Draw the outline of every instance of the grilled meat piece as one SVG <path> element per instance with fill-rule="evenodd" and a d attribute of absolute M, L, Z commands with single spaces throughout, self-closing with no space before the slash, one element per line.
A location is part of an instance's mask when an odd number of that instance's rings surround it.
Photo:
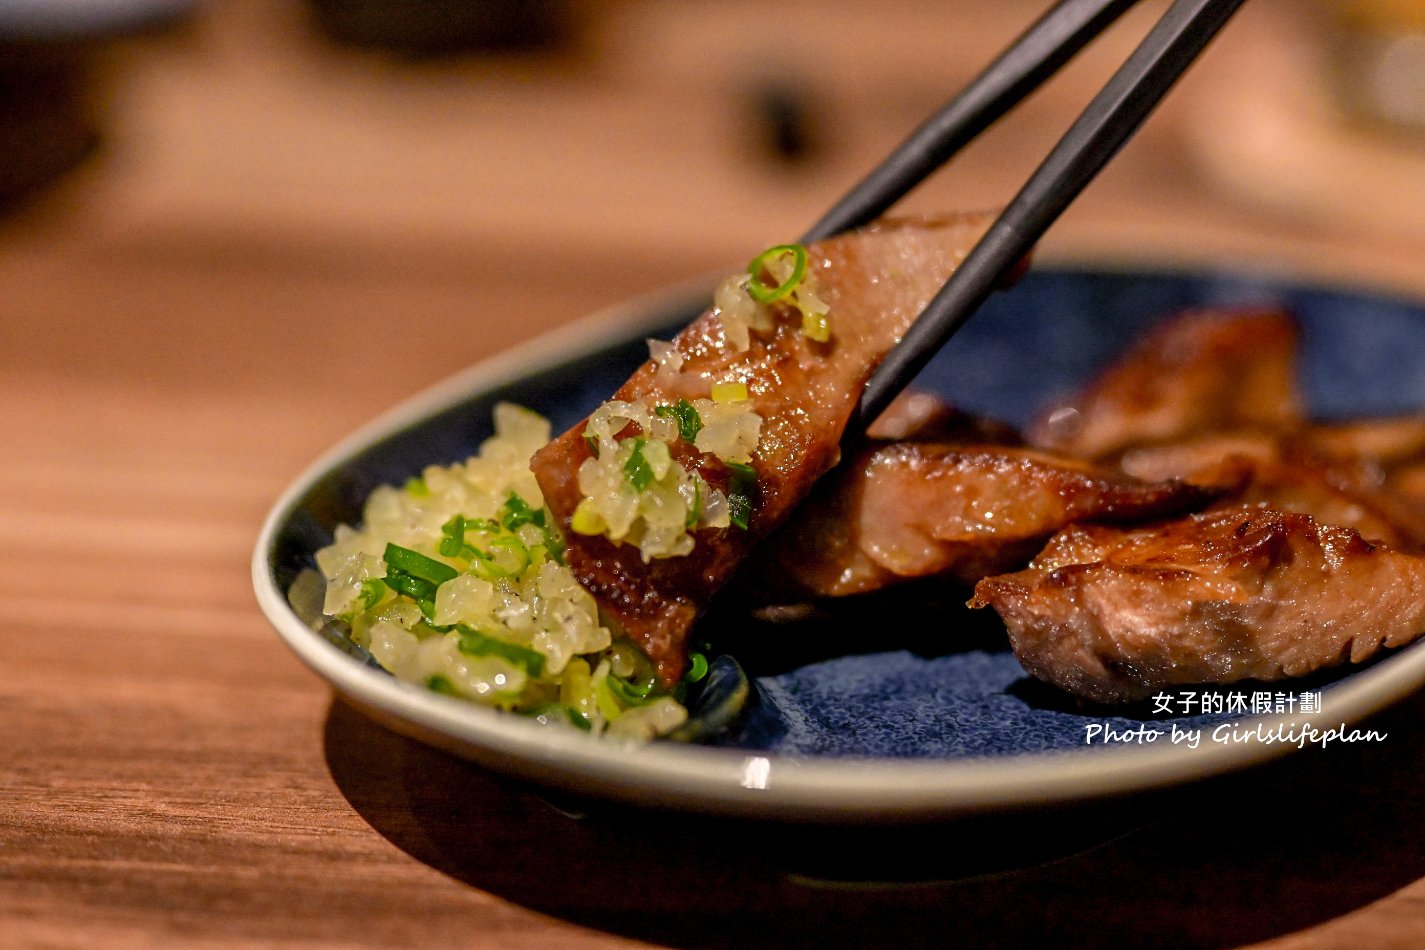
<path fill-rule="evenodd" d="M 1425 515 L 1425 462 L 1401 467 L 1390 474 L 1386 484 L 1387 491 L 1404 505 L 1409 506 L 1410 510 Z"/>
<path fill-rule="evenodd" d="M 880 224 L 810 246 L 807 268 L 815 277 L 817 295 L 829 305 L 831 340 L 821 344 L 802 333 L 798 319 L 780 319 L 768 335 L 753 333 L 749 349 L 740 352 L 731 345 L 715 310 L 700 316 L 673 340 L 682 367 L 672 373 L 650 360 L 619 389 L 614 398 L 665 403 L 708 396 L 712 383 L 745 382 L 755 411 L 764 421 L 752 461 L 758 489 L 747 529 L 700 529 L 691 554 L 643 562 L 636 547 L 570 531 L 572 515 L 581 498 L 576 472 L 590 453 L 580 422 L 534 456 L 531 466 L 569 544 L 565 556 L 577 579 L 596 597 L 604 616 L 640 645 L 654 662 L 664 683 L 676 683 L 685 668 L 687 630 L 714 593 L 727 581 L 753 545 L 781 523 L 839 457 L 839 440 L 868 377 L 988 226 L 987 214 Z M 680 441 L 673 454 L 686 469 L 699 471 L 714 488 L 725 488 L 730 477 L 719 461 Z"/>
<path fill-rule="evenodd" d="M 1425 459 L 1425 413 L 1400 416 L 1315 424 L 1302 435 L 1317 451 L 1334 458 L 1368 459 L 1386 468 Z"/>
<path fill-rule="evenodd" d="M 1383 647 L 1404 646 L 1425 632 L 1425 558 L 1370 544 L 1353 530 L 1321 524 L 1307 515 L 1247 506 L 1136 529 L 1076 525 L 1055 536 L 1025 571 L 983 579 L 976 587 L 972 607 L 992 606 L 1005 622 L 1016 657 L 1034 676 L 1084 698 L 1104 702 L 1136 701 L 1172 685 L 1297 678 L 1344 662 L 1362 662 Z"/>
<path fill-rule="evenodd" d="M 1388 500 L 1396 516 L 1411 527 L 1414 542 L 1425 547 L 1425 535 L 1421 535 L 1419 526 L 1425 525 L 1425 414 L 1416 413 L 1400 416 L 1357 420 L 1317 425 L 1308 429 L 1304 436 L 1316 450 L 1327 456 L 1353 461 L 1381 486 L 1376 494 Z"/>
<path fill-rule="evenodd" d="M 1133 449 L 1123 454 L 1119 464 L 1126 473 L 1145 480 L 1179 478 L 1194 484 L 1227 489 L 1227 498 L 1219 504 L 1263 503 L 1277 509 L 1309 514 L 1321 523 L 1354 529 L 1368 539 L 1406 550 L 1425 549 L 1425 513 L 1400 498 L 1384 481 L 1381 469 L 1373 459 L 1349 456 L 1339 442 L 1334 458 L 1317 450 L 1319 429 L 1308 427 L 1287 433 L 1243 432 L 1206 435 L 1180 442 Z"/>
<path fill-rule="evenodd" d="M 1185 438 L 1198 433 L 1238 428 L 1279 428 L 1297 425 L 1302 419 L 1302 400 L 1295 383 L 1296 326 L 1290 317 L 1278 311 L 1203 311 L 1186 313 L 1150 329 L 1127 353 L 1079 393 L 1050 407 L 1028 430 L 1028 441 L 1037 447 L 1100 460 L 1135 445 Z"/>
<path fill-rule="evenodd" d="M 941 574 L 963 584 L 1025 564 L 1048 537 L 1070 523 L 1081 521 L 1132 522 L 1194 511 L 1219 493 L 1177 481 L 1146 483 L 1085 462 L 1028 449 L 997 446 L 909 442 L 871 447 L 823 482 L 789 522 L 761 550 L 747 573 L 749 583 L 763 600 L 802 596 L 833 597 L 867 592 L 912 578 Z"/>

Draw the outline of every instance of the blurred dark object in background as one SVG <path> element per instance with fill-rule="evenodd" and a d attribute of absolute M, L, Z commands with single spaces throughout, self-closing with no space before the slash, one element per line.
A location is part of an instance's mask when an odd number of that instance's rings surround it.
<path fill-rule="evenodd" d="M 180 20 L 194 4 L 194 0 L 0 0 L 0 212 L 15 209 L 67 170 L 78 165 L 96 150 L 102 139 L 103 98 L 101 58 L 111 39 L 154 31 Z"/>
<path fill-rule="evenodd" d="M 52 48 L 36 45 L 17 46 L 0 40 L 0 212 L 11 209 L 94 151 L 100 139 L 91 96 L 91 58 L 85 49 L 72 47 Z"/>
<path fill-rule="evenodd" d="M 439 56 L 491 50 L 530 51 L 552 48 L 565 42 L 571 31 L 570 7 L 566 0 L 307 0 L 319 27 L 336 42 L 409 56 Z"/>
<path fill-rule="evenodd" d="M 756 138 L 755 145 L 761 157 L 786 166 L 801 165 L 814 160 L 822 144 L 817 112 L 815 91 L 810 83 L 769 79 L 753 90 L 751 98 L 751 128 Z"/>

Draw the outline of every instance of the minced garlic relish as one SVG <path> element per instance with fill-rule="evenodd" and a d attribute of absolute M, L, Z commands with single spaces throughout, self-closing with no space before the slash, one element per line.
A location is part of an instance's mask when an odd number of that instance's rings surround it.
<path fill-rule="evenodd" d="M 815 279 L 808 265 L 808 251 L 801 243 L 769 248 L 750 263 L 747 272 L 731 276 L 720 283 L 714 291 L 714 311 L 721 321 L 726 339 L 740 353 L 750 348 L 751 332 L 768 333 L 775 327 L 776 316 L 773 306 L 786 308 L 800 315 L 802 333 L 813 341 L 824 343 L 830 341 L 831 331 L 827 304 L 816 295 Z"/>
<path fill-rule="evenodd" d="M 686 708 L 660 684 L 651 664 L 633 644 L 615 637 L 600 619 L 595 601 L 563 563 L 561 538 L 529 468 L 529 457 L 550 440 L 549 423 L 539 415 L 508 403 L 495 408 L 495 434 L 465 463 L 430 467 L 403 486 L 380 486 L 367 498 L 360 527 L 338 526 L 332 544 L 316 552 L 316 562 L 326 582 L 323 613 L 348 626 L 351 638 L 398 679 L 465 700 L 522 713 L 555 725 L 644 739 L 667 734 L 686 721 Z"/>
<path fill-rule="evenodd" d="M 578 483 L 582 498 L 572 517 L 572 530 L 636 546 L 645 562 L 655 558 L 685 556 L 695 548 L 693 532 L 701 528 L 746 527 L 744 496 L 712 487 L 697 472 L 690 472 L 672 456 L 671 445 L 681 440 L 703 453 L 715 456 L 735 472 L 746 471 L 758 441 L 762 419 L 752 408 L 744 384 L 726 384 L 713 387 L 715 397 L 650 406 L 645 400 L 606 402 L 591 415 L 584 432 L 592 454 L 578 470 Z M 618 438 L 631 422 L 641 434 Z"/>

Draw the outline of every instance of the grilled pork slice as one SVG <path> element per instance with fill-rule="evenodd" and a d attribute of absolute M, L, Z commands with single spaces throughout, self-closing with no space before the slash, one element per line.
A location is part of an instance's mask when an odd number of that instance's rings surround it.
<path fill-rule="evenodd" d="M 884 223 L 810 246 L 806 271 L 814 277 L 814 293 L 828 305 L 830 339 L 821 343 L 806 334 L 796 316 L 782 313 L 768 332 L 753 331 L 747 349 L 739 349 L 717 310 L 703 314 L 673 340 L 673 352 L 644 365 L 614 394 L 617 400 L 665 404 L 708 397 L 713 384 L 744 383 L 762 428 L 750 462 L 757 482 L 746 527 L 696 529 L 692 553 L 646 561 L 634 545 L 571 530 L 572 517 L 582 498 L 577 473 L 591 453 L 581 422 L 535 455 L 531 466 L 568 542 L 566 558 L 577 579 L 596 597 L 604 616 L 640 645 L 656 665 L 664 683 L 675 683 L 685 668 L 687 632 L 694 619 L 757 542 L 778 526 L 838 459 L 840 438 L 868 377 L 988 226 L 988 215 Z M 680 440 L 671 446 L 675 461 L 704 478 L 711 488 L 726 491 L 734 474 L 716 458 Z M 637 437 L 637 426 L 630 424 L 619 437 Z"/>
<path fill-rule="evenodd" d="M 911 578 L 942 574 L 968 586 L 983 577 L 1024 565 L 1050 535 L 1076 521 L 1142 521 L 1193 511 L 1220 493 L 1178 481 L 1145 482 L 1077 460 L 1028 449 L 999 446 L 907 442 L 871 447 L 822 483 L 788 523 L 758 552 L 756 564 L 748 570 L 749 582 L 765 600 L 789 595 L 834 597 L 871 591 Z"/>
<path fill-rule="evenodd" d="M 1321 523 L 1354 529 L 1367 539 L 1405 550 L 1425 550 L 1425 514 L 1388 484 L 1376 459 L 1349 454 L 1347 446 L 1362 446 L 1362 440 L 1337 438 L 1342 428 L 1305 427 L 1288 433 L 1246 432 L 1210 434 L 1170 444 L 1142 447 L 1125 452 L 1119 461 L 1123 471 L 1138 478 L 1152 480 L 1179 478 L 1204 487 L 1237 488 L 1222 504 L 1261 503 L 1277 509 L 1309 514 Z M 1330 455 L 1320 450 L 1323 441 L 1333 447 Z"/>
<path fill-rule="evenodd" d="M 1313 425 L 1304 435 L 1313 447 L 1322 453 L 1334 458 L 1369 459 L 1385 468 L 1425 460 L 1425 414 L 1411 414 L 1402 416 L 1364 419 Z"/>
<path fill-rule="evenodd" d="M 1282 428 L 1300 423 L 1304 404 L 1295 384 L 1297 331 L 1293 319 L 1279 311 L 1201 311 L 1186 313 L 1150 329 L 1128 352 L 1079 393 L 1048 408 L 1027 432 L 1029 443 L 1038 447 L 1096 459 L 1106 458 L 1134 445 L 1179 439 L 1203 432 L 1237 428 Z"/>
<path fill-rule="evenodd" d="M 1054 537 L 1025 571 L 983 579 L 977 586 L 971 606 L 992 606 L 1005 622 L 1016 657 L 1032 675 L 1086 699 L 1114 703 L 1141 699 L 1169 686 L 1296 677 L 1345 662 L 1362 662 L 1382 648 L 1406 645 L 1425 632 L 1425 558 L 1370 544 L 1353 530 L 1323 525 L 1306 515 L 1250 506 L 1134 529 L 1074 525 Z"/>
<path fill-rule="evenodd" d="M 1386 486 L 1391 495 L 1415 511 L 1425 514 L 1425 463 L 1419 463 L 1403 466 L 1391 473 Z"/>
<path fill-rule="evenodd" d="M 1425 519 L 1425 414 L 1418 413 L 1404 416 L 1357 420 L 1313 426 L 1305 435 L 1316 450 L 1329 457 L 1352 460 L 1368 465 L 1381 485 L 1381 493 L 1416 518 Z"/>

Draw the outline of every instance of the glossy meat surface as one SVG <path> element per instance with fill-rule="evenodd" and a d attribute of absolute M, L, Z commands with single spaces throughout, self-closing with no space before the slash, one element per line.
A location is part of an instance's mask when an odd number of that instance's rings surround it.
<path fill-rule="evenodd" d="M 1048 408 L 1028 431 L 1028 441 L 1035 446 L 1089 458 L 1106 458 L 1134 445 L 1179 439 L 1199 433 L 1238 428 L 1278 428 L 1296 425 L 1302 418 L 1302 400 L 1295 385 L 1297 330 L 1291 318 L 1279 311 L 1204 311 L 1182 314 L 1151 329 L 1120 358 L 1080 392 Z"/>
<path fill-rule="evenodd" d="M 1320 524 L 1306 515 L 1248 506 L 1136 529 L 1076 525 L 1055 536 L 1025 571 L 983 579 L 977 586 L 972 606 L 992 606 L 1005 621 L 1016 657 L 1033 675 L 1083 698 L 1104 702 L 1133 701 L 1175 685 L 1293 678 L 1345 662 L 1362 662 L 1382 648 L 1406 645 L 1425 632 L 1425 558 L 1370 544 L 1353 530 Z"/>
<path fill-rule="evenodd" d="M 1277 509 L 1308 514 L 1321 523 L 1354 529 L 1368 539 L 1410 551 L 1425 548 L 1425 512 L 1401 497 L 1385 480 L 1379 464 L 1374 458 L 1348 455 L 1343 444 L 1333 441 L 1337 455 L 1320 452 L 1321 430 L 1311 426 L 1284 433 L 1242 432 L 1205 435 L 1175 443 L 1133 449 L 1123 454 L 1120 463 L 1125 472 L 1142 479 L 1180 478 L 1197 485 L 1227 489 L 1228 497 L 1222 504 L 1263 503 Z"/>
<path fill-rule="evenodd" d="M 758 554 L 751 583 L 768 592 L 780 590 L 825 597 L 868 592 L 907 579 L 940 574 L 968 586 L 983 577 L 1025 564 L 1047 537 L 1070 523 L 1081 521 L 1141 521 L 1194 510 L 1215 496 L 1215 492 L 1176 481 L 1146 483 L 1088 463 L 1024 448 L 946 443 L 905 442 L 869 448 L 822 484 L 788 524 Z"/>
<path fill-rule="evenodd" d="M 1416 463 L 1411 465 L 1403 466 L 1390 474 L 1386 487 L 1393 497 L 1397 498 L 1404 504 L 1411 506 L 1411 510 L 1425 515 L 1425 463 Z"/>
<path fill-rule="evenodd" d="M 618 399 L 665 403 L 708 396 L 713 383 L 741 382 L 747 385 L 753 407 L 764 421 L 752 464 L 758 478 L 748 529 L 699 529 L 692 554 L 643 562 L 635 547 L 570 531 L 572 513 L 581 499 L 576 473 L 589 454 L 581 422 L 534 456 L 531 466 L 568 542 L 566 557 L 578 580 L 594 595 L 604 616 L 637 642 L 654 661 L 665 684 L 680 678 L 686 662 L 688 628 L 710 598 L 729 578 L 752 546 L 778 526 L 838 459 L 840 438 L 868 377 L 988 226 L 989 216 L 974 216 L 886 223 L 811 246 L 808 263 L 819 296 L 829 305 L 831 341 L 819 344 L 803 334 L 796 319 L 779 320 L 770 335 L 753 334 L 749 350 L 738 352 L 729 344 L 717 312 L 704 313 L 673 340 L 682 368 L 673 374 L 649 361 L 614 396 Z M 730 476 L 720 462 L 680 442 L 678 461 L 700 472 L 712 486 L 724 489 Z"/>
<path fill-rule="evenodd" d="M 1425 413 L 1399 416 L 1363 419 L 1313 425 L 1306 434 L 1310 444 L 1324 455 L 1339 458 L 1367 458 L 1385 467 L 1425 460 Z"/>

